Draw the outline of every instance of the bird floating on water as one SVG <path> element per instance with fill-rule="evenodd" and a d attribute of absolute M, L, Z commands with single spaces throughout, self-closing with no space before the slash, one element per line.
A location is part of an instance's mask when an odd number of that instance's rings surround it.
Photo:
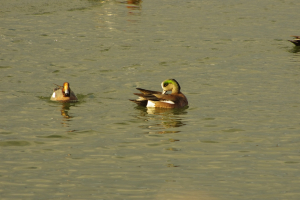
<path fill-rule="evenodd" d="M 188 105 L 188 101 L 184 94 L 182 93 L 181 92 L 181 88 L 178 82 L 174 79 L 166 79 L 168 80 L 164 80 L 161 84 L 163 90 L 162 92 L 156 91 L 147 90 L 139 88 L 135 88 L 141 92 L 142 93 L 133 93 L 138 96 L 139 96 L 139 98 L 135 100 L 129 100 L 133 102 L 134 102 L 140 106 L 158 108 L 180 108 L 184 107 Z M 172 91 L 171 94 L 166 94 L 167 91 Z"/>
<path fill-rule="evenodd" d="M 300 36 L 290 36 L 295 38 L 292 40 L 287 40 L 289 41 L 296 45 L 296 46 L 300 46 Z"/>
<path fill-rule="evenodd" d="M 54 84 L 58 87 L 54 88 L 53 93 L 50 99 L 50 100 L 55 101 L 70 102 L 74 102 L 78 101 L 78 99 L 73 91 L 71 90 L 70 85 L 68 82 L 66 82 L 62 85 L 64 86 L 60 86 L 56 84 Z"/>

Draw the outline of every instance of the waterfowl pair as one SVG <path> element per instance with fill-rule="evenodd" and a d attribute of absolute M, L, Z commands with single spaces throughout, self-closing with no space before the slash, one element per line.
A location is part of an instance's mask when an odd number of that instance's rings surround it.
<path fill-rule="evenodd" d="M 295 38 L 292 40 L 287 40 L 289 41 L 296 45 L 296 46 L 300 46 L 300 36 L 291 36 Z"/>
<path fill-rule="evenodd" d="M 139 96 L 139 98 L 135 100 L 129 100 L 133 102 L 134 102 L 140 106 L 148 107 L 161 108 L 180 108 L 184 107 L 188 105 L 188 101 L 184 94 L 180 92 L 181 88 L 178 82 L 174 79 L 168 79 L 164 81 L 161 84 L 163 90 L 162 92 L 147 90 L 139 88 L 135 88 L 141 92 L 142 93 L 133 93 L 138 96 Z M 172 93 L 170 94 L 166 94 L 167 91 L 172 91 Z"/>
<path fill-rule="evenodd" d="M 61 86 L 54 84 L 58 87 L 54 88 L 53 93 L 50 99 L 50 100 L 55 101 L 71 102 L 75 102 L 78 101 L 78 100 L 74 92 L 71 90 L 70 85 L 68 82 L 66 82 L 62 85 L 64 86 Z"/>
<path fill-rule="evenodd" d="M 163 91 L 161 92 L 148 90 L 137 88 L 141 93 L 133 93 L 139 97 L 139 99 L 133 100 L 129 100 L 136 103 L 141 106 L 147 107 L 162 108 L 180 108 L 184 107 L 188 105 L 188 101 L 184 94 L 180 92 L 181 88 L 178 82 L 174 79 L 167 79 L 161 83 Z M 73 102 L 79 101 L 78 99 L 73 91 L 72 91 L 68 82 L 64 82 L 63 86 L 56 85 L 58 86 L 54 89 L 50 100 L 54 101 Z M 166 94 L 167 91 L 172 91 L 172 94 Z"/>

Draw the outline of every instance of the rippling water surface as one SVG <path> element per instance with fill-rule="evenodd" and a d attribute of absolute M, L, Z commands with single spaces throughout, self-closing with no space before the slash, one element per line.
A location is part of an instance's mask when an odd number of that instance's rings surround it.
<path fill-rule="evenodd" d="M 300 2 L 292 0 L 241 1 L 227 0 L 193 1 L 150 0 L 138 1 L 62 0 L 58 1 L 34 0 L 1 0 L 0 5 L 0 148 L 0 194 L 2 199 L 180 199 L 226 200 L 231 199 L 299 199 L 300 171 L 300 91 L 300 49 L 287 41 L 291 35 L 300 35 L 298 26 Z M 135 98 L 136 87 L 161 91 L 160 83 L 167 78 L 175 78 L 180 84 L 183 92 L 189 100 L 189 108 L 177 110 L 152 110 L 137 107 L 127 99 Z M 80 99 L 78 103 L 63 104 L 49 101 L 54 84 L 61 84 L 66 81 L 70 82 L 71 87 Z"/>

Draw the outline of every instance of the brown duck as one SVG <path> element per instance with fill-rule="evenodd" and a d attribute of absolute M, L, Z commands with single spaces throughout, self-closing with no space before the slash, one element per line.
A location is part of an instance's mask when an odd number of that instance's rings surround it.
<path fill-rule="evenodd" d="M 58 87 L 54 88 L 53 93 L 50 99 L 50 100 L 55 101 L 71 102 L 75 102 L 78 101 L 78 100 L 74 92 L 71 90 L 70 85 L 68 82 L 66 82 L 62 85 L 64 86 L 61 86 L 54 84 Z"/>
<path fill-rule="evenodd" d="M 147 107 L 162 108 L 180 108 L 184 107 L 188 105 L 188 101 L 184 94 L 180 92 L 181 88 L 178 82 L 174 79 L 167 79 L 161 83 L 162 88 L 163 92 L 154 91 L 137 88 L 135 88 L 141 92 L 142 93 L 133 93 L 138 96 L 139 96 L 139 98 L 135 100 L 129 100 L 136 103 L 141 106 Z M 167 91 L 172 91 L 171 94 L 166 94 Z"/>

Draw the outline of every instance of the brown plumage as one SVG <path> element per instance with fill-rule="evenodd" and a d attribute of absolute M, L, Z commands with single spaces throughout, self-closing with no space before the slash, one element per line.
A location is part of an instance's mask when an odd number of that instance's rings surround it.
<path fill-rule="evenodd" d="M 71 102 L 75 102 L 78 101 L 78 100 L 74 92 L 72 91 L 68 82 L 66 82 L 62 85 L 64 86 L 61 86 L 54 84 L 58 87 L 54 88 L 53 93 L 50 99 L 50 100 L 55 101 Z"/>
<path fill-rule="evenodd" d="M 140 106 L 148 107 L 161 108 L 181 108 L 187 106 L 188 104 L 187 98 L 185 96 L 180 90 L 181 89 L 179 83 L 174 79 L 168 79 L 164 81 L 163 81 L 161 85 L 163 89 L 163 92 L 154 91 L 137 88 L 135 88 L 141 92 L 142 93 L 133 93 L 138 96 L 139 96 L 139 99 L 133 100 L 129 100 L 133 102 L 134 102 Z M 172 91 L 172 93 L 170 94 L 166 94 L 167 91 Z"/>

